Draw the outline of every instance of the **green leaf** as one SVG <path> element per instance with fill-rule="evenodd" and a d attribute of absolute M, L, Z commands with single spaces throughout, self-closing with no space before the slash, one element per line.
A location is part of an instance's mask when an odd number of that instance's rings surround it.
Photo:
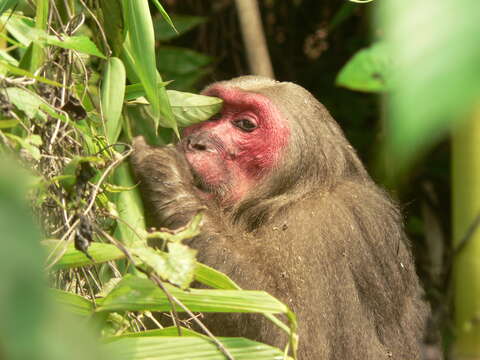
<path fill-rule="evenodd" d="M 169 97 L 173 112 L 177 120 L 178 125 L 182 127 L 186 127 L 199 122 L 206 120 L 214 115 L 222 108 L 223 100 L 219 98 L 182 92 L 172 90 L 168 90 L 167 93 Z"/>
<path fill-rule="evenodd" d="M 148 330 L 139 332 L 135 332 L 124 334 L 106 340 L 108 341 L 116 341 L 120 338 L 130 337 L 147 337 L 170 336 L 178 336 L 178 327 L 174 326 L 164 328 L 160 329 Z M 204 338 L 208 338 L 207 336 L 199 333 L 187 328 L 181 327 L 182 332 L 182 336 L 195 336 Z"/>
<path fill-rule="evenodd" d="M 117 360 L 178 360 L 193 359 L 224 360 L 225 356 L 210 339 L 198 337 L 187 336 L 185 337 L 124 337 L 106 344 L 106 348 L 113 353 L 117 354 Z M 274 347 L 243 338 L 217 338 L 236 360 L 280 360 L 285 359 L 282 351 Z"/>
<path fill-rule="evenodd" d="M 2 92 L 11 103 L 20 110 L 24 112 L 27 117 L 31 119 L 46 120 L 46 115 L 40 110 L 40 106 L 46 103 L 39 96 L 32 92 L 19 88 L 12 87 L 1 90 Z"/>
<path fill-rule="evenodd" d="M 286 306 L 265 292 L 261 291 L 231 290 L 191 289 L 187 291 L 183 291 L 169 284 L 164 284 L 169 292 L 183 303 L 193 312 L 228 312 L 251 313 L 263 312 L 268 313 L 288 313 L 289 311 Z M 161 289 L 148 279 L 141 278 L 129 275 L 126 275 L 117 287 L 109 293 L 97 311 L 170 311 L 171 307 L 167 297 Z M 177 307 L 177 311 L 181 311 L 181 308 Z"/>
<path fill-rule="evenodd" d="M 178 32 L 170 17 L 158 0 L 151 0 L 157 8 L 162 17 L 167 23 L 170 27 L 171 29 L 178 33 Z"/>
<path fill-rule="evenodd" d="M 1 15 L 7 10 L 17 5 L 18 1 L 19 0 L 2 0 L 0 3 L 0 15 Z"/>
<path fill-rule="evenodd" d="M 181 127 L 185 127 L 207 120 L 215 114 L 219 112 L 223 104 L 223 100 L 219 98 L 215 97 L 201 95 L 173 90 L 167 90 L 167 93 L 170 100 L 171 108 L 176 119 L 177 124 Z M 137 103 L 149 105 L 143 98 L 138 98 Z M 140 90 L 135 92 L 136 95 L 140 94 Z"/>
<path fill-rule="evenodd" d="M 84 316 L 88 316 L 93 314 L 94 310 L 93 304 L 89 301 L 83 297 L 72 293 L 55 289 L 50 289 L 50 292 L 53 296 L 56 301 L 66 307 L 68 311 L 76 315 Z"/>
<path fill-rule="evenodd" d="M 13 74 L 21 76 L 23 76 L 34 79 L 40 82 L 50 85 L 58 87 L 63 87 L 63 85 L 55 81 L 39 76 L 35 75 L 32 73 L 28 71 L 11 64 L 11 63 L 7 62 L 2 59 L 0 61 L 0 69 L 4 68 Z"/>
<path fill-rule="evenodd" d="M 41 153 L 38 147 L 42 144 L 42 140 L 40 136 L 33 134 L 23 138 L 10 133 L 5 133 L 4 135 L 9 138 L 17 142 L 25 151 L 29 153 L 32 158 L 38 161 L 41 157 Z"/>
<path fill-rule="evenodd" d="M 109 261 L 125 258 L 125 254 L 114 245 L 95 242 L 91 243 L 87 253 L 94 259 L 94 263 L 82 252 L 75 249 L 73 243 L 68 243 L 57 241 L 46 241 L 42 243 L 47 249 L 48 253 L 51 254 L 50 258 L 55 258 L 59 253 L 64 252 L 60 259 L 53 265 L 53 270 L 60 270 L 79 267 L 82 266 L 103 263 Z"/>
<path fill-rule="evenodd" d="M 5 119 L 0 120 L 0 129 L 5 129 L 14 127 L 20 123 L 19 120 L 15 119 Z"/>
<path fill-rule="evenodd" d="M 232 290 L 240 290 L 240 287 L 232 280 L 226 275 L 206 265 L 201 263 L 197 263 L 194 276 L 195 280 L 203 284 L 217 289 Z"/>
<path fill-rule="evenodd" d="M 178 243 L 168 243 L 168 253 L 166 253 L 159 251 L 147 246 L 139 247 L 130 249 L 131 253 L 137 257 L 146 265 L 151 268 L 162 278 L 184 289 L 188 287 L 193 280 L 193 276 L 196 263 L 195 259 L 196 251 Z"/>
<path fill-rule="evenodd" d="M 34 42 L 30 48 L 31 52 L 28 57 L 29 61 L 28 67 L 24 68 L 34 73 L 42 64 L 44 60 L 44 52 L 43 45 L 39 42 Z M 37 0 L 36 3 L 35 28 L 44 31 L 46 30 L 49 11 L 49 0 Z"/>
<path fill-rule="evenodd" d="M 108 42 L 113 52 L 113 56 L 120 56 L 122 49 L 125 36 L 123 17 L 122 10 L 122 4 L 121 0 L 100 0 L 100 5 L 102 10 L 103 18 L 103 26 L 106 36 Z"/>
<path fill-rule="evenodd" d="M 121 60 L 115 57 L 110 57 L 107 62 L 102 82 L 101 95 L 101 103 L 103 116 L 105 120 L 106 134 L 109 145 L 116 143 L 122 127 L 121 116 L 125 91 L 126 74 L 124 66 Z"/>
<path fill-rule="evenodd" d="M 141 83 L 136 83 L 134 84 L 128 85 L 126 86 L 125 95 L 125 100 L 128 101 L 133 100 L 135 99 L 146 95 L 146 93 Z M 165 82 L 161 82 L 157 83 L 157 87 L 164 87 L 170 83 L 171 83 L 171 81 L 167 81 Z"/>
<path fill-rule="evenodd" d="M 155 58 L 155 44 L 153 27 L 148 4 L 148 0 L 136 0 L 138 1 L 123 0 L 123 8 L 127 33 L 124 49 L 125 55 L 131 59 L 134 70 L 145 90 L 147 97 L 152 105 L 153 112 L 157 125 L 160 114 L 160 92 L 157 86 L 157 72 Z"/>
<path fill-rule="evenodd" d="M 120 239 L 125 244 L 130 247 L 134 247 L 136 245 L 142 245 L 146 243 L 146 236 L 147 234 L 142 202 L 139 192 L 137 188 L 132 188 L 132 190 L 122 192 L 118 194 L 115 201 L 117 209 L 120 218 L 117 222 L 117 229 L 115 233 L 116 237 Z M 132 178 L 128 164 L 124 161 L 115 171 L 114 176 L 116 185 L 130 188 L 136 185 Z"/>
<path fill-rule="evenodd" d="M 369 92 L 383 92 L 389 89 L 391 80 L 392 64 L 387 47 L 384 43 L 377 43 L 368 48 L 358 51 L 353 57 L 341 70 L 336 79 L 336 84 L 353 90 Z"/>
<path fill-rule="evenodd" d="M 6 21 L 6 28 L 15 38 L 25 46 L 29 46 L 32 41 L 42 46 L 49 45 L 57 46 L 62 48 L 74 50 L 91 55 L 103 58 L 106 58 L 98 49 L 94 43 L 87 36 L 68 36 L 64 34 L 61 34 L 61 40 L 57 37 L 52 35 L 48 35 L 43 29 L 35 28 L 35 24 L 31 19 L 19 16 L 20 15 L 14 15 L 8 18 L 4 14 L 1 18 L 2 21 Z"/>
<path fill-rule="evenodd" d="M 379 26 L 385 34 L 389 44 L 391 58 L 395 60 L 395 82 L 388 102 L 387 131 L 388 138 L 387 151 L 389 159 L 396 159 L 392 164 L 396 170 L 405 170 L 419 154 L 424 152 L 447 133 L 452 124 L 458 120 L 467 118 L 477 104 L 480 97 L 480 47 L 478 43 L 480 2 L 476 0 L 424 0 L 420 1 L 412 0 L 400 1 L 387 0 L 378 2 Z"/>
<path fill-rule="evenodd" d="M 189 31 L 195 27 L 206 22 L 206 18 L 198 16 L 178 15 L 173 14 L 171 17 L 171 20 L 175 25 L 177 32 L 176 32 L 171 25 L 162 18 L 155 18 L 153 22 L 155 34 L 157 39 L 161 41 L 167 41 L 177 37 Z"/>
<path fill-rule="evenodd" d="M 62 40 L 52 36 L 49 36 L 45 39 L 47 44 L 57 46 L 66 49 L 75 50 L 79 52 L 95 56 L 102 58 L 107 58 L 105 56 L 88 37 L 84 36 L 74 36 L 70 37 L 62 35 Z"/>

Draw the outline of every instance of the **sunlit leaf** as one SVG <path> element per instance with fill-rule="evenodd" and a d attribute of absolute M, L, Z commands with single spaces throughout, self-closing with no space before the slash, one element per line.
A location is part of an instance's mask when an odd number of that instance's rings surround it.
<path fill-rule="evenodd" d="M 261 291 L 231 290 L 191 289 L 187 291 L 183 291 L 169 284 L 164 284 L 168 291 L 194 312 L 228 312 L 253 313 L 257 312 L 276 313 L 289 313 L 288 308 L 283 304 L 265 292 Z M 156 311 L 167 311 L 171 310 L 171 306 L 165 293 L 150 280 L 129 275 L 127 275 L 119 284 L 104 300 L 98 311 L 122 311 L 126 310 L 135 311 L 141 311 L 145 310 Z M 182 310 L 177 307 L 177 312 Z"/>
<path fill-rule="evenodd" d="M 167 12 L 164 9 L 159 0 L 151 0 L 152 2 L 157 8 L 162 17 L 167 23 L 173 31 L 178 32 L 178 31 L 175 26 Z"/>
<path fill-rule="evenodd" d="M 112 144 L 116 142 L 120 133 L 122 124 L 121 119 L 121 115 L 125 90 L 126 75 L 124 66 L 121 60 L 115 57 L 110 57 L 107 62 L 102 82 L 101 95 L 101 103 L 103 116 L 105 120 L 106 134 L 109 144 Z"/>
<path fill-rule="evenodd" d="M 106 345 L 107 349 L 113 353 L 117 354 L 117 360 L 176 360 L 195 359 L 224 360 L 226 357 L 210 339 L 190 336 L 184 337 L 123 337 Z M 217 338 L 222 344 L 232 355 L 237 360 L 280 360 L 284 359 L 283 352 L 276 348 L 250 340 L 243 338 Z"/>
<path fill-rule="evenodd" d="M 94 43 L 86 36 L 68 36 L 64 34 L 60 35 L 61 41 L 57 36 L 49 35 L 43 30 L 35 27 L 35 23 L 30 19 L 14 15 L 6 21 L 6 28 L 16 39 L 26 46 L 30 45 L 32 41 L 41 45 L 52 45 L 67 49 L 75 50 L 79 52 L 92 55 L 103 58 L 106 58 L 98 49 Z M 7 19 L 4 14 L 1 18 L 5 22 Z"/>
<path fill-rule="evenodd" d="M 53 270 L 59 270 L 78 267 L 88 265 L 101 263 L 114 260 L 125 258 L 125 254 L 114 245 L 95 242 L 91 243 L 88 250 L 89 255 L 93 258 L 94 262 L 93 262 L 82 252 L 75 249 L 73 243 L 68 243 L 57 241 L 47 241 L 42 243 L 46 247 L 49 254 L 54 252 L 54 256 L 52 258 L 59 252 L 63 252 L 63 254 L 53 267 Z"/>
<path fill-rule="evenodd" d="M 132 254 L 139 258 L 144 264 L 151 268 L 162 278 L 182 288 L 187 288 L 193 280 L 193 277 L 196 264 L 195 257 L 196 251 L 178 243 L 168 243 L 168 253 L 158 251 L 150 247 L 138 247 L 131 249 Z"/>
<path fill-rule="evenodd" d="M 123 0 L 123 9 L 124 13 L 126 30 L 128 31 L 126 40 L 124 44 L 124 51 L 126 56 L 130 57 L 136 74 L 139 78 L 145 90 L 147 97 L 152 105 L 153 113 L 157 123 L 160 115 L 160 90 L 157 86 L 157 72 L 155 58 L 155 42 L 152 21 L 148 4 L 148 0 L 139 0 L 135 1 Z"/>
<path fill-rule="evenodd" d="M 389 89 L 391 80 L 390 79 L 393 65 L 388 52 L 387 47 L 384 43 L 377 43 L 366 49 L 361 50 L 355 54 L 341 70 L 336 79 L 336 84 L 354 90 L 369 92 L 383 92 Z"/>
<path fill-rule="evenodd" d="M 213 97 L 176 91 L 174 90 L 167 90 L 171 105 L 179 126 L 184 127 L 206 120 L 218 112 L 221 108 L 223 103 L 222 99 Z"/>

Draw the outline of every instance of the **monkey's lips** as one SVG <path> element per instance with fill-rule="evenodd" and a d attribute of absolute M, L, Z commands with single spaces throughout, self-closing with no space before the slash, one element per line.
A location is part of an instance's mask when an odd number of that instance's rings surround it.
<path fill-rule="evenodd" d="M 227 183 L 229 176 L 229 172 L 224 159 L 220 155 L 218 152 L 202 151 L 189 150 L 184 147 L 183 149 L 187 162 L 189 165 L 193 175 L 195 184 L 200 190 L 207 192 L 213 192 L 217 188 Z"/>

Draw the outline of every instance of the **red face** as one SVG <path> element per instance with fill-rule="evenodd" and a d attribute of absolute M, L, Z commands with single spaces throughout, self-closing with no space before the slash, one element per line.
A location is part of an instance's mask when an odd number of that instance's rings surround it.
<path fill-rule="evenodd" d="M 224 100 L 223 109 L 219 114 L 208 121 L 185 128 L 183 133 L 184 137 L 182 142 L 186 157 L 194 173 L 199 180 L 201 189 L 215 194 L 220 197 L 219 201 L 224 205 L 230 205 L 239 201 L 276 165 L 282 150 L 288 141 L 289 129 L 285 120 L 267 97 L 262 95 L 242 91 L 238 89 L 217 85 L 207 89 L 204 95 L 217 96 Z"/>

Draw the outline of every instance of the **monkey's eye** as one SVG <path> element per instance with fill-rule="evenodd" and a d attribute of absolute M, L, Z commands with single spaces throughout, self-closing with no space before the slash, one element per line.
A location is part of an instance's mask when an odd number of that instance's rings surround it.
<path fill-rule="evenodd" d="M 247 118 L 240 118 L 233 121 L 233 125 L 242 130 L 246 132 L 251 132 L 257 128 L 257 124 L 251 120 Z"/>

